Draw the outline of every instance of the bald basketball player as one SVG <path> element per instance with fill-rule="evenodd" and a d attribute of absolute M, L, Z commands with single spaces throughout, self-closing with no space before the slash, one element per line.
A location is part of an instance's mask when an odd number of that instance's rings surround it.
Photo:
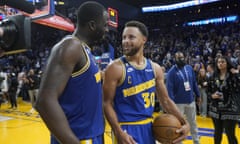
<path fill-rule="evenodd" d="M 45 70 L 43 76 L 36 105 L 36 108 L 40 115 L 51 132 L 51 144 L 103 144 L 104 122 L 102 107 L 102 94 L 101 75 L 97 65 L 91 52 L 91 45 L 104 37 L 104 33 L 108 31 L 107 22 L 108 15 L 106 9 L 99 3 L 91 1 L 87 1 L 78 7 L 77 16 L 78 20 L 77 23 L 77 27 L 73 34 L 64 38 L 53 47 Z"/>

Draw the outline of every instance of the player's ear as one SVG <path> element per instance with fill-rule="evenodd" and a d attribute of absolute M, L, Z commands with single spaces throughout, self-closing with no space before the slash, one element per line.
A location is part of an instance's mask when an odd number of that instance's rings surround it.
<path fill-rule="evenodd" d="M 94 31 L 96 28 L 96 22 L 92 20 L 88 22 L 88 26 L 90 30 Z"/>
<path fill-rule="evenodd" d="M 143 36 L 143 39 L 144 45 L 147 41 L 147 37 Z"/>

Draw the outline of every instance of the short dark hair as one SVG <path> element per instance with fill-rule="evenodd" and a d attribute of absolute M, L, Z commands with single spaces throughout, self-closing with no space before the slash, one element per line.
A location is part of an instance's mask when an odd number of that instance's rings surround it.
<path fill-rule="evenodd" d="M 148 37 L 149 33 L 148 34 L 148 30 L 146 26 L 146 25 L 141 22 L 133 20 L 128 22 L 125 24 L 125 27 L 137 27 L 142 34 L 146 37 Z"/>
<path fill-rule="evenodd" d="M 77 11 L 77 25 L 83 26 L 87 24 L 88 22 L 92 20 L 96 21 L 100 18 L 102 18 L 104 11 L 106 11 L 105 7 L 99 3 L 94 1 L 88 1 L 83 3 L 79 6 L 79 7 Z"/>

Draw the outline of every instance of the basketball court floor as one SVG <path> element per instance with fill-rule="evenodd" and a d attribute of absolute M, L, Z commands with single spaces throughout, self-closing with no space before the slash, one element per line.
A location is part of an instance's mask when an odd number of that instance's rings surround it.
<path fill-rule="evenodd" d="M 31 109 L 31 104 L 20 100 L 18 102 L 19 104 L 18 109 L 14 110 L 13 109 L 9 109 L 9 104 L 2 104 L 1 108 L 0 109 L 0 144 L 50 144 L 49 137 L 49 132 L 45 125 L 39 116 L 37 112 L 31 113 L 29 113 Z M 197 121 L 199 129 L 200 141 L 201 144 L 213 144 L 213 131 L 214 133 L 213 126 L 210 118 L 197 117 Z M 107 125 L 106 128 L 104 138 L 105 136 L 105 144 L 112 144 L 111 139 L 111 131 L 109 125 Z M 236 132 L 238 140 L 239 144 L 240 142 L 240 128 L 236 126 Z M 191 137 L 190 135 L 183 143 L 184 144 L 192 144 Z M 222 144 L 228 144 L 227 139 L 225 133 L 224 135 Z"/>

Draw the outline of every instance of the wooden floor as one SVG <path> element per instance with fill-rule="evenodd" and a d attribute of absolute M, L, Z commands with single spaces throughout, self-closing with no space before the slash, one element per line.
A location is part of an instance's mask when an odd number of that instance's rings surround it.
<path fill-rule="evenodd" d="M 2 105 L 0 109 L 0 144 L 48 144 L 50 143 L 49 138 L 49 132 L 48 130 L 39 116 L 37 112 L 31 113 L 30 114 L 31 107 L 30 103 L 29 103 L 19 100 L 18 102 L 19 104 L 18 109 L 14 110 L 13 109 L 9 109 L 9 104 L 2 104 Z M 197 120 L 198 125 L 199 129 L 200 141 L 201 144 L 213 144 L 213 128 L 211 120 L 208 118 L 198 117 Z M 108 144 L 112 144 L 111 139 L 111 132 L 109 125 L 106 126 L 105 137 L 105 143 Z M 236 132 L 238 139 L 239 144 L 240 142 L 240 128 L 236 127 Z M 188 139 L 183 142 L 183 144 L 192 144 L 191 138 L 189 135 Z M 225 133 L 224 135 L 222 144 L 228 144 Z"/>

